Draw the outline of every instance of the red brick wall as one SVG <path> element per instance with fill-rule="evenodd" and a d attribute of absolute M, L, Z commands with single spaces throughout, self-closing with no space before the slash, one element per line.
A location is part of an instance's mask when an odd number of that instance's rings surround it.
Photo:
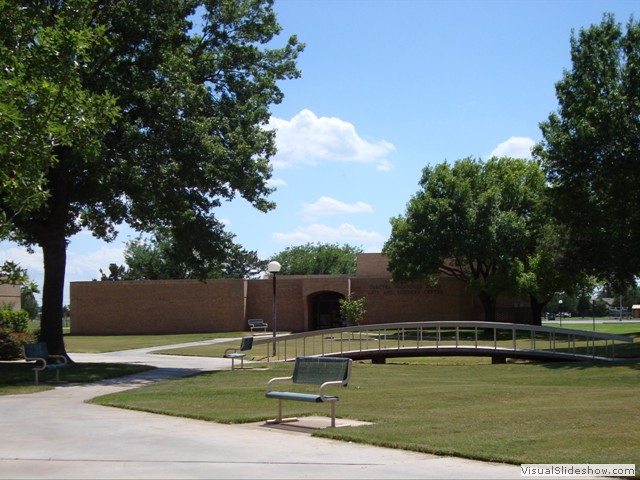
<path fill-rule="evenodd" d="M 71 332 L 76 334 L 159 334 L 200 332 L 248 331 L 247 318 L 262 318 L 272 330 L 272 277 L 259 280 L 213 280 L 206 283 L 192 280 L 93 282 L 71 282 Z M 314 319 L 309 318 L 314 296 L 324 292 L 336 292 L 346 298 L 350 288 L 356 298 L 364 296 L 366 313 L 364 323 L 369 324 L 398 322 L 484 320 L 484 312 L 476 296 L 468 293 L 463 282 L 450 278 L 441 278 L 439 285 L 433 288 L 419 283 L 401 284 L 392 283 L 386 268 L 386 257 L 380 254 L 363 254 L 358 256 L 358 276 L 277 276 L 277 331 L 307 331 L 314 327 Z M 529 310 L 524 304 L 500 299 L 497 321 L 528 321 Z"/>
<path fill-rule="evenodd" d="M 439 286 L 433 287 L 418 283 L 398 284 L 390 282 L 388 278 L 353 278 L 352 283 L 352 292 L 355 297 L 365 297 L 365 307 L 366 313 L 364 323 L 370 324 L 398 322 L 437 321 L 454 321 L 473 320 L 473 297 L 464 291 L 464 284 L 457 280 L 445 278 L 441 279 Z"/>
<path fill-rule="evenodd" d="M 360 277 L 368 276 L 383 277 L 391 277 L 391 273 L 387 270 L 388 262 L 388 257 L 381 253 L 363 253 L 357 255 L 357 276 Z"/>
<path fill-rule="evenodd" d="M 71 303 L 71 333 L 76 334 L 159 334 L 208 332 L 242 330 L 246 324 L 244 314 L 244 282 L 240 280 L 218 280 L 205 283 L 189 280 L 169 281 L 72 282 L 70 291 Z"/>
<path fill-rule="evenodd" d="M 277 330 L 299 332 L 308 330 L 309 326 L 308 309 L 309 311 L 308 296 L 316 293 L 328 291 L 341 293 L 346 296 L 349 282 L 348 277 L 344 276 L 276 276 Z M 272 316 L 273 281 L 271 277 L 266 280 L 248 280 L 247 311 L 247 318 L 261 318 L 272 328 Z"/>
<path fill-rule="evenodd" d="M 304 309 L 301 303 L 302 293 L 300 279 L 286 276 L 276 276 L 277 326 L 277 331 L 301 331 L 301 320 L 304 316 Z M 269 331 L 273 328 L 272 322 L 273 306 L 273 282 L 271 277 L 267 279 L 246 281 L 248 285 L 247 308 L 247 318 L 260 318 L 269 324 Z"/>

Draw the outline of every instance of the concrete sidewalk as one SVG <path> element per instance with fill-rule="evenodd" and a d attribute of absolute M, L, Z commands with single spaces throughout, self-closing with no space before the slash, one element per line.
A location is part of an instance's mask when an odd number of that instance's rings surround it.
<path fill-rule="evenodd" d="M 53 390 L 35 394 L 0 397 L 0 431 L 3 437 L 0 459 L 0 479 L 49 478 L 61 479 L 198 478 L 268 479 L 329 478 L 365 479 L 370 478 L 439 478 L 520 478 L 520 467 L 408 452 L 310 437 L 309 433 L 320 424 L 329 424 L 329 418 L 309 418 L 293 429 L 268 427 L 263 424 L 228 425 L 92 405 L 83 402 L 96 396 L 137 387 L 158 380 L 189 374 L 195 371 L 229 369 L 231 363 L 225 359 L 152 355 L 144 350 L 95 355 L 70 355 L 78 362 L 112 361 L 151 364 L 160 368 L 150 372 L 94 384 L 59 386 Z M 348 420 L 339 420 L 338 424 L 349 424 Z"/>

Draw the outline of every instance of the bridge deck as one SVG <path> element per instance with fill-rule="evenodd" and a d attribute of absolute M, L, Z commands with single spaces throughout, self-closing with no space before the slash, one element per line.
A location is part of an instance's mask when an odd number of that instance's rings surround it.
<path fill-rule="evenodd" d="M 615 360 L 615 343 L 634 342 L 632 337 L 561 328 L 490 322 L 414 322 L 407 323 L 370 325 L 323 330 L 257 339 L 253 342 L 255 351 L 262 345 L 266 346 L 266 358 L 270 360 L 289 360 L 301 355 L 338 356 L 356 359 L 370 359 L 376 363 L 383 363 L 386 358 L 428 356 L 478 356 L 491 357 L 494 362 L 502 362 L 508 358 L 533 359 L 548 361 L 594 360 Z M 272 355 L 274 341 L 276 356 Z"/>
<path fill-rule="evenodd" d="M 514 350 L 506 348 L 460 346 L 456 347 L 432 346 L 424 346 L 419 348 L 406 347 L 398 349 L 364 350 L 345 351 L 341 353 L 325 354 L 325 356 L 347 357 L 356 360 L 371 360 L 375 363 L 385 363 L 386 358 L 434 357 L 447 356 L 457 356 L 490 357 L 494 363 L 504 363 L 507 358 L 514 358 L 528 360 L 553 361 L 568 361 L 591 360 L 614 361 L 612 358 L 566 352 L 539 350 Z"/>

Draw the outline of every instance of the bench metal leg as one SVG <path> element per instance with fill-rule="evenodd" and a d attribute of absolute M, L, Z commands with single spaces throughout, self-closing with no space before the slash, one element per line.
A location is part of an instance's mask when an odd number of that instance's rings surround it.
<path fill-rule="evenodd" d="M 278 411 L 277 416 L 278 417 L 273 420 L 267 420 L 266 419 L 265 424 L 270 425 L 295 422 L 299 421 L 298 418 L 294 417 L 288 418 L 283 418 L 282 413 L 282 404 L 283 400 L 282 399 L 278 399 Z"/>
<path fill-rule="evenodd" d="M 235 358 L 233 357 L 231 357 L 232 363 L 232 370 L 235 370 Z M 241 365 L 240 369 L 244 369 L 244 357 L 241 357 Z"/>
<path fill-rule="evenodd" d="M 35 385 L 38 385 L 39 383 L 39 370 L 34 369 L 35 375 Z"/>
<path fill-rule="evenodd" d="M 336 403 L 338 402 L 332 401 L 331 404 L 331 427 L 335 427 L 336 425 Z"/>

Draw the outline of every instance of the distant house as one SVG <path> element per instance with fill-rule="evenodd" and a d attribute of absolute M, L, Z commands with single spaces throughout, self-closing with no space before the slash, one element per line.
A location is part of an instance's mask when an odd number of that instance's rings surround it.
<path fill-rule="evenodd" d="M 0 306 L 7 305 L 11 305 L 12 309 L 17 310 L 21 309 L 21 301 L 20 286 L 16 285 L 8 284 L 4 284 L 0 283 Z"/>
<path fill-rule="evenodd" d="M 640 305 L 632 305 L 632 310 L 631 308 L 633 318 L 640 318 Z"/>

